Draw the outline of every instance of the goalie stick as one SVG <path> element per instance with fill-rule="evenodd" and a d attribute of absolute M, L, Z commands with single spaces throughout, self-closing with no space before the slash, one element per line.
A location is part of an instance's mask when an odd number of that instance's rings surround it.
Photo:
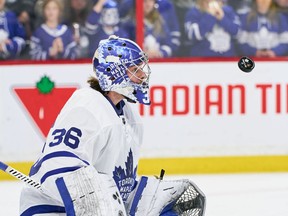
<path fill-rule="evenodd" d="M 17 170 L 10 166 L 0 161 L 0 169 L 12 176 L 29 185 L 37 189 L 41 190 L 41 185 L 40 183 L 35 181 L 31 178 Z"/>

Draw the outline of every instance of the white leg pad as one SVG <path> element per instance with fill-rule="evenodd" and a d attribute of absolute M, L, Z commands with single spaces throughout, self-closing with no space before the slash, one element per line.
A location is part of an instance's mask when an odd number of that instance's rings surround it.
<path fill-rule="evenodd" d="M 126 216 L 125 208 L 118 189 L 113 179 L 107 175 L 98 173 L 93 166 L 88 166 L 79 169 L 64 176 L 56 180 L 56 183 L 64 204 L 67 216 L 101 216 L 105 215 L 114 216 Z"/>

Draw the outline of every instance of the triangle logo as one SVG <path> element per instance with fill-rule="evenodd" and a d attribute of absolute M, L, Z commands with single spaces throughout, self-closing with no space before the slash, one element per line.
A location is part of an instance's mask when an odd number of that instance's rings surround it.
<path fill-rule="evenodd" d="M 37 87 L 17 88 L 13 89 L 17 96 L 20 100 L 26 110 L 44 137 L 47 137 L 50 129 L 53 125 L 59 113 L 67 101 L 78 87 L 55 87 L 53 81 L 52 83 L 48 77 L 42 77 L 40 82 L 37 83 Z M 50 87 L 47 86 L 49 82 Z"/>

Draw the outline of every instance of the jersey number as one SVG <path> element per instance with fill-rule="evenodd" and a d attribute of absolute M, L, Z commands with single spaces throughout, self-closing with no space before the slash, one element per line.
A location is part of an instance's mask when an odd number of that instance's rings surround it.
<path fill-rule="evenodd" d="M 65 129 L 55 129 L 52 134 L 53 138 L 54 138 L 52 142 L 49 143 L 49 146 L 52 147 L 58 145 L 63 142 L 65 145 L 71 148 L 76 149 L 78 146 L 80 141 L 79 139 L 82 135 L 82 134 L 81 130 L 75 127 L 71 127 L 67 132 Z"/>

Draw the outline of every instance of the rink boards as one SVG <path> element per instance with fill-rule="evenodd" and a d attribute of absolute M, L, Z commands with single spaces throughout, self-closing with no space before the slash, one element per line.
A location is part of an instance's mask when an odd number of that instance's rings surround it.
<path fill-rule="evenodd" d="M 145 133 L 139 170 L 140 173 L 151 174 L 158 174 L 161 168 L 165 168 L 169 174 L 236 172 L 288 171 L 288 141 L 287 136 L 288 126 L 287 122 L 288 110 L 288 78 L 287 71 L 288 61 L 256 61 L 256 67 L 252 73 L 243 73 L 238 69 L 236 60 L 223 61 L 169 62 L 154 62 L 150 64 L 152 71 L 150 82 L 152 103 L 150 107 L 136 106 L 143 118 Z M 89 76 L 93 74 L 92 65 L 87 62 L 69 63 L 65 62 L 55 63 L 48 64 L 18 64 L 0 65 L 0 131 L 1 136 L 0 151 L 0 160 L 4 161 L 27 173 L 29 168 L 41 150 L 49 129 L 63 105 L 75 89 L 87 86 L 86 81 Z M 53 93 L 41 94 L 36 86 L 40 87 L 41 91 L 49 91 L 52 81 L 54 85 Z M 0 179 L 5 179 L 6 175 L 0 174 Z"/>

